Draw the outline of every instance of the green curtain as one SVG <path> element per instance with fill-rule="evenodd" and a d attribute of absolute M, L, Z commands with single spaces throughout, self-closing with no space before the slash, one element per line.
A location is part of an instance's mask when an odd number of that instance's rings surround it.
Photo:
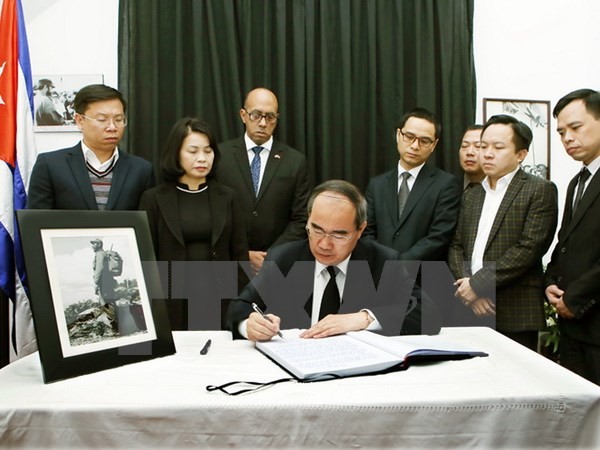
<path fill-rule="evenodd" d="M 370 177 L 395 167 L 398 159 L 394 138 L 396 125 L 403 113 L 416 106 L 426 107 L 438 115 L 442 123 L 442 137 L 431 163 L 458 174 L 457 148 L 464 129 L 473 123 L 475 115 L 475 78 L 472 45 L 473 0 L 120 0 L 119 34 L 119 85 L 129 102 L 129 123 L 123 148 L 154 162 L 158 175 L 160 154 L 172 124 L 185 115 L 196 115 L 208 121 L 221 141 L 242 135 L 243 127 L 238 114 L 246 92 L 257 86 L 269 87 L 278 95 L 281 117 L 274 137 L 306 154 L 315 182 L 333 178 L 347 179 L 364 189 Z"/>

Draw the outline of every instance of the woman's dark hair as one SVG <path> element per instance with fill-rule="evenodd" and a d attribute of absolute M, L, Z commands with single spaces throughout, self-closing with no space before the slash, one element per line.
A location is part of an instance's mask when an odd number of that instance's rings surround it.
<path fill-rule="evenodd" d="M 178 180 L 181 176 L 185 174 L 185 170 L 179 165 L 179 158 L 182 145 L 185 138 L 190 134 L 194 132 L 205 134 L 208 138 L 210 147 L 212 148 L 214 154 L 214 158 L 211 170 L 206 178 L 212 178 L 221 157 L 214 134 L 207 123 L 197 118 L 187 117 L 179 120 L 171 129 L 163 155 L 162 162 L 162 174 L 165 181 L 173 182 Z"/>

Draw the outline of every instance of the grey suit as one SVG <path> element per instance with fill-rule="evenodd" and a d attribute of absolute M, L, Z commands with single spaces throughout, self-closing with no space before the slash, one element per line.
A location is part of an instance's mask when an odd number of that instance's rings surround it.
<path fill-rule="evenodd" d="M 39 154 L 32 172 L 28 193 L 27 209 L 36 209 L 98 210 L 98 208 L 80 143 L 73 147 L 46 153 Z M 144 159 L 119 151 L 119 157 L 114 169 L 106 210 L 137 210 L 140 198 L 143 192 L 155 185 L 152 165 Z"/>

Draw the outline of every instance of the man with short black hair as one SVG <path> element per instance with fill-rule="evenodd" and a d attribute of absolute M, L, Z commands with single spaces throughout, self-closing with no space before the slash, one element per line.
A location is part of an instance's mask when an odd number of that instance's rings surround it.
<path fill-rule="evenodd" d="M 532 138 L 532 133 L 528 126 L 511 116 L 497 115 L 490 118 L 484 126 L 481 137 L 480 162 L 486 177 L 482 183 L 465 192 L 455 235 L 449 251 L 449 265 L 457 281 L 455 296 L 481 320 L 481 325 L 489 325 L 485 318 L 495 318 L 495 326 L 498 331 L 533 350 L 537 350 L 538 331 L 545 327 L 543 304 L 543 279 L 542 258 L 550 246 L 555 231 L 558 211 L 556 186 L 549 181 L 524 172 L 519 166 L 527 155 Z"/>
<path fill-rule="evenodd" d="M 459 161 L 464 174 L 463 179 L 463 187 L 465 190 L 473 186 L 477 183 L 481 183 L 485 177 L 484 173 L 479 160 L 479 152 L 481 137 L 483 126 L 476 124 L 467 128 L 464 133 L 459 150 Z"/>
<path fill-rule="evenodd" d="M 82 141 L 73 147 L 39 154 L 33 168 L 28 191 L 27 209 L 106 210 L 137 210 L 141 194 L 154 185 L 154 172 L 151 164 L 143 159 L 120 150 L 117 147 L 124 133 L 127 123 L 125 99 L 117 89 L 98 84 L 85 86 L 75 96 L 74 102 L 76 126 L 82 131 Z"/>
<path fill-rule="evenodd" d="M 404 115 L 396 129 L 396 138 L 399 160 L 397 168 L 371 179 L 366 191 L 368 206 L 368 225 L 365 231 L 365 236 L 374 237 L 379 243 L 399 251 L 401 260 L 428 261 L 446 261 L 448 248 L 456 225 L 462 192 L 459 180 L 454 176 L 426 163 L 438 144 L 441 127 L 434 114 L 423 108 L 415 108 Z"/>
<path fill-rule="evenodd" d="M 580 89 L 566 95 L 558 101 L 553 112 L 558 124 L 557 131 L 568 154 L 575 160 L 583 163 L 580 171 L 569 183 L 563 217 L 557 243 L 546 271 L 546 298 L 557 310 L 559 317 L 560 340 L 559 345 L 559 363 L 600 386 L 600 241 L 598 237 L 600 220 L 600 92 L 589 89 Z"/>

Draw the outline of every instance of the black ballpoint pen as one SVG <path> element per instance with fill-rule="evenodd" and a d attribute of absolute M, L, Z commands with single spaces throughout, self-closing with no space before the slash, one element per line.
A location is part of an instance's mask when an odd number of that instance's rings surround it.
<path fill-rule="evenodd" d="M 207 354 L 212 342 L 211 339 L 208 339 L 206 343 L 202 349 L 201 348 L 200 355 L 205 355 Z"/>
<path fill-rule="evenodd" d="M 264 318 L 270 322 L 273 323 L 273 321 L 268 317 L 266 315 L 260 308 L 256 303 L 252 303 L 252 308 L 259 314 Z M 277 334 L 279 337 L 283 339 L 283 335 L 282 335 L 281 331 L 278 331 Z"/>

